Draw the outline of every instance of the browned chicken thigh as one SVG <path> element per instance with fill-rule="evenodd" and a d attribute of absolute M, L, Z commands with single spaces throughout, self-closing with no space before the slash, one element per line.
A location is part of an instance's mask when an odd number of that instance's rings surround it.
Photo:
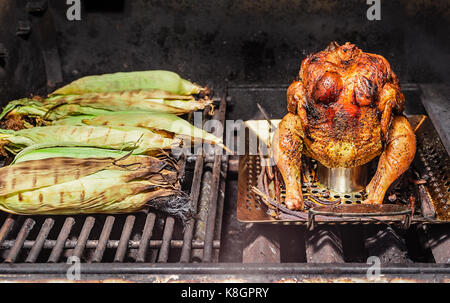
<path fill-rule="evenodd" d="M 386 59 L 378 55 L 366 53 L 348 42 L 341 46 L 333 41 L 325 50 L 309 56 L 302 62 L 298 80 L 291 84 L 287 92 L 287 108 L 289 113 L 282 119 L 273 139 L 273 148 L 274 158 L 286 184 L 286 204 L 290 209 L 303 210 L 303 201 L 301 187 L 301 155 L 311 157 L 327 167 L 355 167 L 367 163 L 376 157 L 380 156 L 376 172 L 366 189 L 368 197 L 363 203 L 381 203 L 388 188 L 410 165 L 415 155 L 416 145 L 414 133 L 406 118 L 402 115 L 404 104 L 404 97 L 400 90 L 398 80 Z"/>

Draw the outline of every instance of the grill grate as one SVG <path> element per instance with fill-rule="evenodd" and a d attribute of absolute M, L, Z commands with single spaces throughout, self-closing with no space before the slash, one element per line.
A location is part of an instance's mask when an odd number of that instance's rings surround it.
<path fill-rule="evenodd" d="M 49 216 L 22 216 L 3 213 L 0 217 L 2 224 L 0 231 L 0 258 L 5 263 L 65 263 L 70 256 L 79 257 L 81 262 L 90 263 L 142 263 L 191 262 L 191 249 L 198 249 L 203 250 L 203 262 L 217 261 L 218 257 L 213 258 L 213 252 L 217 256 L 220 245 L 220 241 L 216 235 L 220 232 L 220 222 L 216 218 L 221 217 L 226 173 L 227 156 L 215 156 L 213 164 L 211 185 L 215 190 L 215 194 L 210 197 L 208 208 L 208 219 L 206 223 L 206 236 L 204 240 L 193 240 L 195 225 L 199 219 L 193 219 L 184 226 L 179 220 L 147 208 L 139 212 L 125 215 L 99 215 Z M 182 188 L 190 188 L 190 196 L 197 211 L 200 193 L 205 184 L 202 184 L 202 176 L 206 171 L 209 158 L 201 154 L 193 157 L 181 157 L 178 163 L 181 169 Z M 224 123 L 226 107 L 226 90 L 221 97 L 219 106 L 213 117 Z M 208 108 L 204 112 L 203 122 L 207 117 Z M 219 187 L 222 191 L 221 195 L 217 194 Z"/>

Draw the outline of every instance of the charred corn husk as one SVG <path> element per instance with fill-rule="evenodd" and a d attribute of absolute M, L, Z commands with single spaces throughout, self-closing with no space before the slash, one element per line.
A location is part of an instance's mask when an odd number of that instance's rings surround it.
<path fill-rule="evenodd" d="M 107 149 L 92 147 L 85 146 L 81 147 L 62 146 L 50 146 L 46 147 L 38 146 L 31 146 L 24 149 L 19 153 L 15 157 L 12 163 L 19 163 L 27 161 L 35 160 L 39 160 L 49 158 L 75 158 L 79 159 L 90 158 L 114 158 L 114 159 L 122 157 L 129 155 L 129 151 Z M 145 157 L 143 156 L 136 156 L 139 157 Z"/>
<path fill-rule="evenodd" d="M 105 157 L 101 158 L 80 158 L 62 157 L 44 158 L 35 160 L 19 161 L 12 165 L 0 168 L 0 210 L 16 214 L 69 214 L 92 213 L 119 213 L 136 211 L 146 205 L 150 205 L 185 220 L 192 212 L 190 201 L 180 191 L 177 168 L 173 162 L 148 156 L 140 156 L 126 155 L 118 158 Z M 94 151 L 88 148 L 80 153 L 87 156 L 91 154 L 98 155 L 102 150 Z M 38 157 L 46 154 L 39 154 L 36 150 L 30 152 Z M 110 155 L 113 151 L 104 153 Z"/>
<path fill-rule="evenodd" d="M 56 96 L 45 99 L 23 99 L 11 101 L 3 110 L 0 117 L 4 128 L 17 129 L 27 128 L 35 126 L 20 118 L 26 117 L 43 121 L 54 121 L 68 116 L 81 115 L 99 115 L 122 111 L 130 111 L 168 113 L 179 115 L 203 109 L 212 103 L 212 100 L 206 99 L 196 100 L 190 96 L 175 96 L 180 99 L 164 99 L 163 97 L 169 94 L 166 92 L 161 92 L 161 98 L 153 98 L 156 92 L 138 91 L 140 92 L 131 91 L 133 92 L 109 93 L 96 93 L 81 95 Z M 13 126 L 15 122 L 18 127 L 9 127 L 8 124 Z"/>
<path fill-rule="evenodd" d="M 121 126 L 126 126 L 143 128 L 158 131 L 166 131 L 182 137 L 196 139 L 203 139 L 208 142 L 213 143 L 225 148 L 221 139 L 214 135 L 196 127 L 187 121 L 173 114 L 129 112 L 117 112 L 112 114 L 93 116 L 77 116 L 55 121 L 53 125 L 80 125 L 103 126 L 110 126 L 114 127 Z"/>
<path fill-rule="evenodd" d="M 59 95 L 45 99 L 43 103 L 48 110 L 52 111 L 56 110 L 56 115 L 62 111 L 56 109 L 63 105 L 77 105 L 83 108 L 86 107 L 111 111 L 133 111 L 154 112 L 171 113 L 179 115 L 193 111 L 203 109 L 213 101 L 209 99 L 201 99 L 197 100 L 192 96 L 175 95 L 164 91 L 139 91 L 108 92 L 100 93 L 88 93 L 80 95 Z M 83 113 L 88 114 L 87 109 Z"/>
<path fill-rule="evenodd" d="M 0 183 L 0 195 L 8 194 L 13 192 L 39 188 L 41 187 L 69 182 L 105 169 L 112 170 L 116 170 L 126 166 L 130 167 L 134 165 L 138 168 L 142 166 L 146 166 L 152 171 L 160 171 L 164 166 L 164 162 L 153 157 L 139 156 L 130 156 L 123 160 L 116 160 L 113 158 L 82 158 L 60 157 L 47 158 L 48 161 L 39 160 L 17 161 L 15 164 L 1 168 Z"/>
<path fill-rule="evenodd" d="M 138 154 L 149 152 L 155 149 L 169 149 L 180 145 L 181 141 L 179 139 L 166 137 L 146 129 L 134 127 L 121 126 L 113 127 L 89 126 L 75 126 L 58 125 L 50 126 L 38 127 L 16 131 L 4 130 L 0 130 L 0 146 L 14 153 L 18 152 L 25 147 L 37 144 L 43 145 L 84 146 L 91 146 L 111 149 L 128 150 L 133 150 L 133 153 Z"/>
<path fill-rule="evenodd" d="M 52 95 L 58 95 L 79 94 L 101 92 L 112 92 L 136 90 L 164 90 L 175 94 L 186 95 L 197 94 L 205 89 L 184 79 L 177 74 L 173 72 L 161 70 L 149 70 L 151 71 L 128 72 L 124 72 L 91 76 L 83 77 L 53 92 Z"/>

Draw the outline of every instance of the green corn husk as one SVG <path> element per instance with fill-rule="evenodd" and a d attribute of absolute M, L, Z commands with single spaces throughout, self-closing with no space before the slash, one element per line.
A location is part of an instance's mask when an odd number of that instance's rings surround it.
<path fill-rule="evenodd" d="M 35 126 L 48 125 L 50 120 L 51 121 L 57 120 L 72 115 L 99 115 L 108 113 L 111 111 L 86 106 L 82 106 L 75 104 L 63 104 L 56 107 L 52 104 L 47 104 L 45 100 L 27 99 L 13 100 L 6 106 L 0 115 L 0 127 L 6 129 L 20 130 L 26 128 L 31 128 Z M 34 124 L 31 120 L 34 120 Z"/>
<path fill-rule="evenodd" d="M 119 158 L 65 158 L 57 157 L 26 161 L 9 166 L 0 168 L 0 209 L 9 213 L 30 215 L 45 214 L 119 213 L 136 211 L 147 204 L 185 220 L 192 212 L 190 200 L 180 194 L 177 170 L 173 163 L 147 156 L 127 156 Z M 93 150 L 86 149 L 83 155 L 90 155 Z M 172 196 L 171 202 L 167 203 L 167 199 Z M 36 150 L 30 152 L 36 155 Z"/>
<path fill-rule="evenodd" d="M 57 145 L 88 146 L 124 150 L 133 150 L 133 154 L 140 154 L 150 152 L 155 149 L 169 149 L 180 145 L 180 139 L 165 137 L 152 131 L 141 128 L 122 126 L 112 127 L 90 126 L 75 126 L 57 125 L 51 126 L 37 127 L 18 131 L 0 130 L 0 145 L 14 153 L 16 153 L 25 147 L 37 144 Z"/>
<path fill-rule="evenodd" d="M 180 115 L 193 111 L 203 109 L 213 102 L 209 99 L 203 99 L 197 100 L 191 96 L 174 95 L 163 91 L 141 91 L 108 92 L 102 93 L 88 93 L 80 95 L 66 95 L 50 97 L 44 101 L 45 108 L 53 110 L 64 104 L 69 104 L 111 111 L 136 111 L 153 112 L 170 113 Z"/>
<path fill-rule="evenodd" d="M 143 128 L 153 130 L 161 130 L 173 133 L 179 136 L 191 138 L 203 139 L 207 142 L 217 144 L 223 148 L 227 149 L 223 144 L 221 139 L 212 134 L 194 126 L 187 121 L 173 114 L 151 113 L 127 112 L 118 112 L 110 114 L 95 116 L 81 116 L 71 117 L 54 122 L 54 125 L 77 125 L 106 126 L 127 126 Z"/>
<path fill-rule="evenodd" d="M 12 164 L 35 160 L 40 160 L 50 158 L 60 158 L 64 157 L 80 159 L 91 158 L 113 158 L 115 159 L 123 157 L 129 154 L 129 151 L 115 150 L 92 147 L 88 147 L 54 146 L 45 147 L 33 145 L 29 147 L 24 149 L 19 153 L 15 157 Z M 135 157 L 144 157 L 146 156 L 135 155 Z"/>
<path fill-rule="evenodd" d="M 43 102 L 40 100 L 26 98 L 10 101 L 3 109 L 3 110 L 0 114 L 0 121 L 9 113 L 14 110 L 18 111 L 19 110 L 18 114 L 23 114 L 40 116 L 42 117 L 48 111 L 44 107 Z"/>
<path fill-rule="evenodd" d="M 81 78 L 55 91 L 50 95 L 62 95 L 79 94 L 105 92 L 114 92 L 136 90 L 164 90 L 175 94 L 186 95 L 197 94 L 206 89 L 183 79 L 177 74 L 173 72 L 161 70 L 149 70 L 151 71 L 128 72 L 124 72 L 91 76 Z"/>
<path fill-rule="evenodd" d="M 0 115 L 0 126 L 4 128 L 17 130 L 42 125 L 47 123 L 44 121 L 54 121 L 65 117 L 79 115 L 100 115 L 120 111 L 133 111 L 148 112 L 169 113 L 179 115 L 185 114 L 194 111 L 201 110 L 212 103 L 212 100 L 208 99 L 195 100 L 192 96 L 186 96 L 176 95 L 162 91 L 129 91 L 131 92 L 109 93 L 93 93 L 82 95 L 78 95 L 56 96 L 45 99 L 29 99 L 25 98 L 9 102 Z M 36 120 L 35 125 L 29 123 L 29 118 Z"/>

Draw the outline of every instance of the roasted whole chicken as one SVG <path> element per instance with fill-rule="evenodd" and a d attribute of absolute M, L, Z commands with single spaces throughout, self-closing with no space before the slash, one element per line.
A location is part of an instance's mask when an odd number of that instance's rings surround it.
<path fill-rule="evenodd" d="M 377 171 L 366 188 L 367 198 L 363 203 L 381 204 L 388 188 L 401 174 L 407 170 L 414 157 L 416 149 L 415 135 L 407 119 L 403 116 L 404 100 L 397 78 L 386 59 L 379 55 L 366 53 L 354 45 L 348 42 L 341 46 L 333 41 L 325 50 L 310 55 L 302 62 L 297 81 L 292 82 L 287 91 L 287 104 L 288 114 L 284 117 L 275 133 L 272 146 L 275 161 L 283 177 L 286 187 L 285 203 L 288 208 L 298 210 L 303 209 L 303 200 L 301 186 L 301 159 L 302 155 L 315 159 L 328 168 L 342 167 L 349 168 L 365 164 L 379 156 Z"/>

